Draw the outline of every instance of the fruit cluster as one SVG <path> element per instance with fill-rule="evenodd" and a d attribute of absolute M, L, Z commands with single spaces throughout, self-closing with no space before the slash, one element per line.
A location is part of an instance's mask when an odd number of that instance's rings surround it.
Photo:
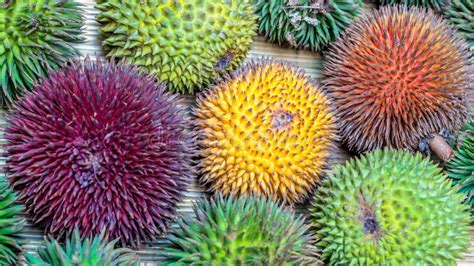
<path fill-rule="evenodd" d="M 84 41 L 85 6 L 71 0 L 4 0 L 0 5 L 0 105 L 8 111 L 5 135 L 6 177 L 0 178 L 0 264 L 15 264 L 25 260 L 30 265 L 139 265 L 139 259 L 133 250 L 165 236 L 167 240 L 157 255 L 165 265 L 311 265 L 319 263 L 357 265 L 452 265 L 469 247 L 474 195 L 474 122 L 469 116 L 468 92 L 471 88 L 473 73 L 474 6 L 470 0 L 383 0 L 379 8 L 363 12 L 364 3 L 360 0 L 98 0 L 96 7 L 102 48 L 107 62 L 80 57 L 78 44 Z M 267 58 L 246 59 L 256 33 L 279 45 L 316 52 L 324 50 L 321 84 L 300 69 L 282 60 Z M 49 236 L 35 254 L 22 251 L 25 217 Z M 190 216 L 180 217 L 179 208 L 194 180 L 212 195 L 196 202 Z M 354 157 L 337 165 L 331 158 L 336 149 L 347 149 Z M 196 95 L 191 109 L 181 94 Z M 301 214 L 295 214 L 296 207 L 308 209 Z M 440 158 L 445 169 L 437 165 Z"/>

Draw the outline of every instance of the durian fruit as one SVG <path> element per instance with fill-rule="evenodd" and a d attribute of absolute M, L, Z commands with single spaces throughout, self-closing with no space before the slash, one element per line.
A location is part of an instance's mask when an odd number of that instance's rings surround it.
<path fill-rule="evenodd" d="M 323 70 L 324 78 L 323 83 L 329 96 L 334 100 L 342 141 L 350 150 L 360 153 L 386 147 L 416 151 L 427 142 L 432 149 L 442 160 L 448 160 L 453 155 L 452 150 L 440 135 L 448 134 L 460 129 L 467 116 L 466 97 L 471 71 L 468 60 L 469 53 L 465 41 L 446 22 L 429 10 L 417 7 L 395 6 L 387 6 L 368 13 L 352 24 L 345 35 L 334 43 L 327 55 Z"/>
<path fill-rule="evenodd" d="M 174 229 L 169 239 L 172 244 L 164 249 L 163 256 L 165 260 L 163 265 L 313 265 L 318 262 L 318 251 L 314 246 L 315 240 L 303 218 L 295 216 L 294 212 L 288 208 L 281 207 L 272 201 L 261 197 L 249 197 L 231 198 L 216 197 L 209 200 L 202 200 L 195 204 L 194 209 L 195 219 L 179 219 L 179 227 Z"/>
<path fill-rule="evenodd" d="M 330 265 L 456 265 L 456 259 L 461 257 L 468 249 L 470 238 L 469 224 L 470 220 L 466 205 L 462 204 L 463 197 L 445 176 L 437 166 L 419 153 L 415 155 L 401 150 L 386 149 L 368 153 L 335 168 L 328 178 L 323 181 L 313 202 L 313 207 L 310 211 L 313 217 L 313 223 L 317 237 L 321 240 L 316 245 L 322 249 L 322 259 Z"/>
<path fill-rule="evenodd" d="M 320 0 L 316 1 L 312 0 L 254 0 L 259 18 L 259 32 L 263 34 L 269 41 L 278 43 L 280 45 L 289 45 L 295 48 L 304 48 L 316 51 L 320 51 L 341 35 L 346 27 L 352 22 L 354 18 L 360 14 L 364 5 L 362 0 Z"/>
<path fill-rule="evenodd" d="M 470 0 L 451 0 L 449 5 L 445 8 L 444 13 L 444 17 L 452 24 L 456 27 L 457 31 L 461 33 L 465 37 L 469 43 L 471 54 L 474 53 L 474 1 Z"/>
<path fill-rule="evenodd" d="M 111 239 L 120 238 L 120 243 L 138 246 L 143 241 L 151 241 L 164 232 L 170 220 L 174 218 L 177 206 L 193 173 L 194 133 L 187 130 L 190 126 L 185 107 L 177 97 L 166 92 L 165 87 L 154 82 L 154 78 L 138 74 L 138 69 L 122 65 L 95 63 L 86 58 L 85 63 L 75 62 L 68 68 L 51 74 L 49 79 L 43 79 L 33 92 L 25 95 L 17 104 L 8 119 L 9 123 L 5 135 L 8 160 L 6 168 L 13 187 L 19 194 L 19 198 L 26 206 L 26 214 L 37 224 L 45 229 L 46 233 L 59 237 L 77 226 L 83 236 L 92 236 L 106 230 Z"/>
<path fill-rule="evenodd" d="M 211 190 L 228 195 L 261 195 L 288 203 L 301 202 L 311 191 L 315 183 L 319 180 L 328 157 L 335 131 L 335 126 L 328 99 L 302 71 L 281 62 L 264 60 L 258 61 L 250 61 L 231 75 L 224 78 L 215 86 L 198 96 L 195 112 L 200 148 L 202 181 L 210 185 Z"/>
<path fill-rule="evenodd" d="M 68 60 L 80 54 L 74 45 L 84 40 L 81 36 L 83 21 L 81 5 L 74 1 L 40 0 L 21 1 L 3 0 L 0 5 L 0 104 L 3 108 L 8 106 L 26 91 L 31 89 L 40 77 L 46 76 L 51 69 L 57 69 L 64 65 Z"/>
<path fill-rule="evenodd" d="M 441 11 L 445 9 L 445 7 L 453 0 L 380 0 L 380 1 L 382 5 L 399 4 L 414 6 L 422 6 L 431 8 L 437 11 Z M 466 0 L 469 1 L 471 0 Z"/>
<path fill-rule="evenodd" d="M 0 265 L 14 265 L 17 259 L 17 255 L 20 251 L 20 245 L 21 239 L 18 234 L 20 233 L 25 222 L 23 218 L 20 217 L 20 212 L 23 211 L 23 206 L 17 203 L 17 196 L 9 186 L 8 181 L 2 176 L 0 179 L 0 248 Z"/>
<path fill-rule="evenodd" d="M 226 72 L 235 69 L 245 58 L 252 43 L 252 38 L 255 34 L 256 22 L 256 16 L 250 0 L 98 0 L 97 8 L 102 12 L 96 17 L 101 25 L 102 46 L 107 56 L 125 60 L 138 66 L 167 84 L 168 89 L 175 92 L 190 93 L 205 87 Z"/>
<path fill-rule="evenodd" d="M 36 254 L 32 254 L 26 253 L 25 255 L 28 265 L 46 265 L 55 266 L 78 265 L 100 266 L 109 265 L 138 265 L 138 260 L 133 252 L 126 248 L 116 248 L 114 247 L 118 239 L 109 242 L 104 231 L 99 235 L 89 238 L 81 238 L 79 230 L 76 228 L 71 235 L 66 238 L 64 246 L 55 239 L 51 237 L 49 239 L 45 238 L 45 242 L 43 246 L 39 247 Z"/>
<path fill-rule="evenodd" d="M 474 120 L 471 118 L 465 125 L 465 127 L 462 132 L 458 149 L 456 149 L 454 157 L 446 163 L 446 174 L 452 179 L 454 184 L 459 184 L 459 191 L 467 195 L 466 202 L 471 207 L 471 216 L 474 212 Z"/>

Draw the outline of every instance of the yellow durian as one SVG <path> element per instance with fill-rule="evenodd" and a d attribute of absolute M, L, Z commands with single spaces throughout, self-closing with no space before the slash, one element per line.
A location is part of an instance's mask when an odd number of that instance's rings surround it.
<path fill-rule="evenodd" d="M 199 133 L 201 180 L 210 186 L 212 191 L 235 195 L 261 195 L 287 203 L 301 202 L 306 198 L 320 178 L 324 170 L 335 135 L 335 124 L 328 99 L 309 77 L 301 70 L 281 62 L 264 59 L 259 61 L 250 61 L 232 74 L 221 79 L 217 84 L 198 96 L 195 112 L 197 129 Z"/>

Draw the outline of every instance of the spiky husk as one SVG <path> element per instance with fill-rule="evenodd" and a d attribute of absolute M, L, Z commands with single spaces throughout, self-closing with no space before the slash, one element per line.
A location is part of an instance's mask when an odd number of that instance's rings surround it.
<path fill-rule="evenodd" d="M 23 206 L 16 203 L 17 196 L 9 186 L 8 181 L 2 176 L 0 179 L 0 251 L 0 265 L 14 265 L 20 250 L 20 237 L 17 235 L 20 233 L 25 222 L 23 218 L 20 217 L 20 212 L 23 211 Z"/>
<path fill-rule="evenodd" d="M 138 265 L 137 259 L 131 250 L 124 248 L 116 248 L 114 247 L 118 239 L 109 242 L 105 235 L 105 230 L 100 234 L 90 238 L 81 239 L 79 230 L 76 228 L 71 235 L 66 238 L 64 247 L 57 240 L 51 237 L 49 239 L 45 238 L 45 242 L 43 246 L 39 247 L 36 254 L 25 254 L 28 265 L 47 265 L 54 266 L 77 265 L 89 265 L 93 266 L 106 265 Z"/>
<path fill-rule="evenodd" d="M 333 0 L 329 1 L 321 0 L 275 0 L 271 1 L 265 0 L 254 0 L 259 18 L 259 32 L 263 34 L 269 41 L 277 43 L 281 45 L 289 45 L 295 48 L 304 48 L 319 51 L 325 47 L 340 36 L 344 30 L 361 11 L 364 5 L 361 0 Z"/>
<path fill-rule="evenodd" d="M 335 101 L 336 111 L 343 143 L 351 150 L 357 152 L 371 151 L 386 146 L 414 151 L 418 149 L 420 142 L 437 133 L 444 132 L 451 133 L 460 128 L 467 116 L 466 95 L 469 84 L 469 76 L 473 74 L 469 67 L 467 46 L 464 40 L 443 20 L 428 10 L 415 7 L 408 8 L 404 6 L 388 6 L 366 14 L 349 27 L 346 34 L 335 42 L 327 55 L 323 70 L 325 77 L 323 83 L 330 97 Z"/>
<path fill-rule="evenodd" d="M 471 216 L 474 212 L 474 120 L 471 118 L 465 125 L 465 127 L 462 131 L 460 138 L 460 145 L 456 151 L 454 157 L 446 164 L 446 174 L 452 179 L 454 184 L 459 184 L 459 191 L 467 195 L 466 202 L 471 207 Z M 474 214 L 472 218 L 474 219 Z"/>
<path fill-rule="evenodd" d="M 187 219 L 179 220 L 179 227 L 174 229 L 169 239 L 171 243 L 171 247 L 166 247 L 163 253 L 165 260 L 164 264 L 226 265 L 312 265 L 318 262 L 318 256 L 317 249 L 313 246 L 315 238 L 309 233 L 309 228 L 305 223 L 303 218 L 295 216 L 294 212 L 288 208 L 281 207 L 272 201 L 259 197 L 224 198 L 219 196 L 209 200 L 202 200 L 194 206 L 194 213 L 197 219 Z"/>
<path fill-rule="evenodd" d="M 1 89 L 0 96 L 0 104 L 3 108 L 8 106 L 26 91 L 31 89 L 40 77 L 46 76 L 51 69 L 57 69 L 62 66 L 70 59 L 78 55 L 78 51 L 73 45 L 83 40 L 81 36 L 83 21 L 81 5 L 73 1 L 42 0 L 32 1 L 16 1 L 4 0 L 0 5 L 0 85 Z"/>
<path fill-rule="evenodd" d="M 451 0 L 380 0 L 381 4 L 383 5 L 398 4 L 402 4 L 412 6 L 422 6 L 432 8 L 437 11 L 439 11 L 444 10 Z"/>
<path fill-rule="evenodd" d="M 193 134 L 186 130 L 190 126 L 185 114 L 185 110 L 177 96 L 166 93 L 164 85 L 157 85 L 152 77 L 141 76 L 132 67 L 95 63 L 87 59 L 84 63 L 76 62 L 63 71 L 52 73 L 49 79 L 42 80 L 33 93 L 27 94 L 18 104 L 9 118 L 9 125 L 6 130 L 7 170 L 14 189 L 19 192 L 19 199 L 27 206 L 27 214 L 48 233 L 59 236 L 77 226 L 84 235 L 91 236 L 99 233 L 104 227 L 112 239 L 119 238 L 121 242 L 137 246 L 142 240 L 151 241 L 164 232 L 168 222 L 175 216 L 177 203 L 182 196 L 192 172 Z"/>
<path fill-rule="evenodd" d="M 463 197 L 435 164 L 419 154 L 413 155 L 407 152 L 387 149 L 373 152 L 351 160 L 336 168 L 323 183 L 314 199 L 311 211 L 317 236 L 322 240 L 317 244 L 322 250 L 322 258 L 330 264 L 361 265 L 456 265 L 456 259 L 461 257 L 468 248 L 470 239 L 469 225 L 470 219 L 466 205 L 462 204 Z"/>
<path fill-rule="evenodd" d="M 250 61 L 231 75 L 226 77 L 215 86 L 198 96 L 195 113 L 197 128 L 200 134 L 202 181 L 209 184 L 212 190 L 228 195 L 262 195 L 288 203 L 299 202 L 305 198 L 319 179 L 329 155 L 329 150 L 336 131 L 328 100 L 323 94 L 301 70 L 289 66 L 281 62 L 266 60 Z"/>
<path fill-rule="evenodd" d="M 470 0 L 451 0 L 449 5 L 445 8 L 444 12 L 444 16 L 449 22 L 455 26 L 458 31 L 466 38 L 469 43 L 470 47 L 471 54 L 474 53 L 474 1 Z"/>
<path fill-rule="evenodd" d="M 99 0 L 97 7 L 101 12 L 98 16 L 98 20 L 101 25 L 102 44 L 105 52 L 108 57 L 122 58 L 155 76 L 161 81 L 166 82 L 169 90 L 177 92 L 190 93 L 205 87 L 226 72 L 232 70 L 238 66 L 246 56 L 250 48 L 256 27 L 254 9 L 249 0 L 146 0 Z"/>

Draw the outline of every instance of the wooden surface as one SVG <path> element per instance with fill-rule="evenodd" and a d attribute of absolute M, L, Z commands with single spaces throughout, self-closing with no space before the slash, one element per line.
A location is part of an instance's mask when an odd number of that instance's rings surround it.
<path fill-rule="evenodd" d="M 321 70 L 323 59 L 320 54 L 306 51 L 298 51 L 281 48 L 275 45 L 268 44 L 261 38 L 257 36 L 249 57 L 257 57 L 262 56 L 278 58 L 289 61 L 302 68 L 311 76 L 318 80 L 321 78 Z M 97 56 L 101 56 L 100 47 L 100 42 L 98 38 L 98 26 L 95 20 L 95 16 L 98 12 L 94 7 L 94 0 L 78 0 L 85 5 L 86 16 L 86 20 L 85 36 L 88 40 L 79 47 L 84 55 Z M 153 243 L 147 243 L 143 249 L 137 250 L 138 254 L 141 258 L 143 265 L 156 265 L 160 259 L 158 255 L 159 251 L 167 241 L 163 238 Z M 191 215 L 191 206 L 192 202 L 205 196 L 203 187 L 198 183 L 196 178 L 189 188 L 185 198 L 179 206 L 179 215 Z M 43 242 L 43 234 L 39 229 L 27 224 L 25 231 L 22 235 L 25 239 L 24 248 L 25 252 L 35 252 L 36 248 Z M 464 259 L 459 261 L 459 265 L 474 265 L 474 228 L 471 234 L 472 241 L 470 254 L 466 254 Z M 347 154 L 341 149 L 337 149 L 332 155 L 329 162 L 330 166 L 341 162 L 348 158 Z M 3 119 L 3 115 L 0 114 L 0 144 L 4 144 L 3 131 L 6 125 Z M 297 206 L 297 213 L 305 213 L 305 206 Z M 1 156 L 0 161 L 1 170 L 5 162 L 6 158 Z M 469 105 L 473 107 L 474 97 L 471 96 Z"/>
<path fill-rule="evenodd" d="M 474 227 L 471 227 L 471 241 L 469 249 L 469 253 L 465 254 L 464 258 L 458 261 L 458 265 L 466 265 L 464 266 L 470 265 L 474 265 Z"/>

